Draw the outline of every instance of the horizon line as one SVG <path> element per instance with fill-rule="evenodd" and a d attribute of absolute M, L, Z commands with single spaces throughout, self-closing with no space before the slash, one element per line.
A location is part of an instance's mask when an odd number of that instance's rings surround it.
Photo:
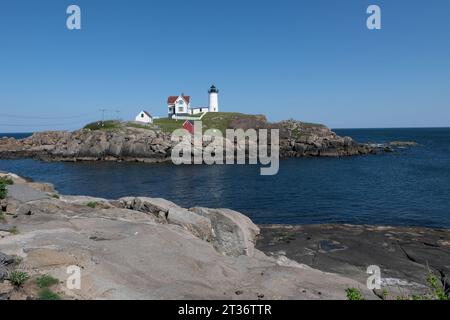
<path fill-rule="evenodd" d="M 450 126 L 418 126 L 416 127 L 356 127 L 350 128 L 352 127 L 330 128 L 329 126 L 329 129 L 333 131 L 334 130 L 391 130 L 414 129 L 450 129 Z M 14 131 L 4 132 L 0 131 L 0 139 L 2 134 L 27 134 L 40 132 L 55 131 L 76 131 L 82 129 L 82 128 L 73 130 L 68 129 L 48 130 L 25 131 Z"/>

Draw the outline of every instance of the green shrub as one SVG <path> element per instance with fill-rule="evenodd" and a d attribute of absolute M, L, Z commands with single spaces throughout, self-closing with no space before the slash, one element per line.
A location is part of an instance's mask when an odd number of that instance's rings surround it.
<path fill-rule="evenodd" d="M 7 196 L 8 192 L 7 188 L 7 184 L 4 181 L 0 180 L 0 199 L 5 199 Z"/>
<path fill-rule="evenodd" d="M 430 289 L 430 293 L 433 299 L 436 300 L 450 300 L 450 297 L 446 294 L 444 285 L 440 283 L 436 276 L 434 274 L 430 273 L 427 278 L 427 281 L 429 285 Z"/>
<path fill-rule="evenodd" d="M 14 183 L 12 179 L 4 177 L 1 177 L 0 179 L 0 183 L 2 182 L 6 184 L 7 185 L 13 185 Z"/>
<path fill-rule="evenodd" d="M 98 203 L 96 202 L 90 202 L 86 205 L 89 207 L 93 209 L 95 209 L 97 207 Z"/>
<path fill-rule="evenodd" d="M 28 273 L 20 271 L 13 271 L 9 274 L 8 279 L 13 285 L 17 287 L 21 287 L 29 278 L 29 277 Z"/>
<path fill-rule="evenodd" d="M 61 300 L 61 296 L 51 290 L 47 288 L 43 288 L 38 292 L 38 296 L 40 300 Z"/>
<path fill-rule="evenodd" d="M 429 292 L 425 294 L 408 296 L 408 295 L 403 296 L 399 296 L 395 299 L 400 300 L 450 300 L 450 298 L 445 291 L 445 287 L 440 282 L 436 276 L 430 272 L 428 275 L 426 280 L 429 288 Z"/>
<path fill-rule="evenodd" d="M 39 277 L 38 277 L 35 282 L 36 282 L 37 286 L 42 289 L 44 288 L 48 288 L 59 283 L 59 280 L 49 275 L 43 275 Z"/>
<path fill-rule="evenodd" d="M 355 288 L 348 288 L 347 290 L 346 288 L 347 299 L 350 300 L 364 300 L 359 290 Z"/>

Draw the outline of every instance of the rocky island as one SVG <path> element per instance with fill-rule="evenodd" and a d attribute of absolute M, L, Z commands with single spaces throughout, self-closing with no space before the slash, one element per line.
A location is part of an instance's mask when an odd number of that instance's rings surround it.
<path fill-rule="evenodd" d="M 347 299 L 349 290 L 356 290 L 366 299 L 386 299 L 413 294 L 425 294 L 429 291 L 425 279 L 427 273 L 434 272 L 443 282 L 443 287 L 448 288 L 445 278 L 450 260 L 450 230 L 360 226 L 258 226 L 241 213 L 227 209 L 194 207 L 187 209 L 165 199 L 139 197 L 127 197 L 113 200 L 80 196 L 61 195 L 49 183 L 35 183 L 11 173 L 0 173 L 4 188 L 0 205 L 0 299 L 260 299 Z M 368 264 L 379 264 L 383 273 L 383 290 L 388 289 L 391 297 L 380 291 L 367 290 L 365 269 Z M 81 284 L 79 289 L 70 288 L 67 284 L 70 267 L 80 268 Z"/>
<path fill-rule="evenodd" d="M 181 128 L 183 122 L 170 119 L 159 119 L 152 125 L 145 125 L 136 123 L 111 121 L 94 123 L 74 132 L 56 131 L 34 133 L 30 138 L 19 140 L 12 138 L 0 138 L 0 159 L 33 158 L 48 161 L 116 161 L 159 162 L 169 161 L 174 144 L 171 140 L 170 134 L 174 129 Z M 280 157 L 284 158 L 301 157 L 333 157 L 369 154 L 384 151 L 385 147 L 357 143 L 351 137 L 340 137 L 323 125 L 306 123 L 293 120 L 289 120 L 270 124 L 264 116 L 247 115 L 232 113 L 208 113 L 202 119 L 204 129 L 216 128 L 222 131 L 226 129 L 280 129 Z"/>

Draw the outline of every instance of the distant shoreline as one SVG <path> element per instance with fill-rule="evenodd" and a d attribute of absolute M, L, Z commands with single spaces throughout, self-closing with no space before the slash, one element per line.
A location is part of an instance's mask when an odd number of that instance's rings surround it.
<path fill-rule="evenodd" d="M 343 127 L 338 127 L 336 128 L 330 127 L 330 130 L 346 131 L 359 130 L 415 130 L 419 130 L 424 129 L 422 130 L 445 129 L 450 129 L 450 126 L 442 126 L 430 127 L 425 126 L 421 127 L 361 127 L 355 127 L 351 128 Z M 68 129 L 66 130 L 42 130 L 34 131 L 26 132 L 28 131 L 20 132 L 0 132 L 0 138 L 5 137 L 13 137 L 16 135 L 25 135 L 30 136 L 36 133 L 46 132 L 51 131 L 65 131 L 69 132 L 73 131 Z"/>

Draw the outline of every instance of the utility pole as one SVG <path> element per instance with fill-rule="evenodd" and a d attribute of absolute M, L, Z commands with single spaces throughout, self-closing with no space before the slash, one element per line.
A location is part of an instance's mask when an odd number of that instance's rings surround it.
<path fill-rule="evenodd" d="M 108 110 L 106 109 L 100 109 L 100 110 L 102 113 L 102 118 L 101 125 L 103 128 L 104 124 L 104 118 L 105 112 Z"/>

